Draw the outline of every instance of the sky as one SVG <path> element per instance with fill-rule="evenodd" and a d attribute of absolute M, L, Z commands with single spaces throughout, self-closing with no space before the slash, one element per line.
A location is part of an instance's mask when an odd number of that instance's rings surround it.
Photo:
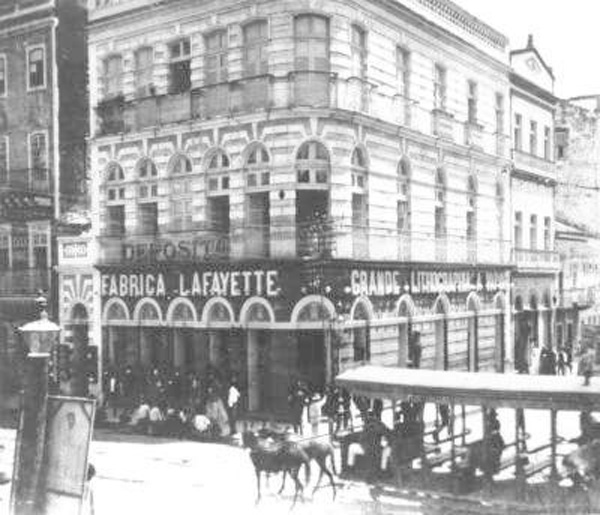
<path fill-rule="evenodd" d="M 536 47 L 548 65 L 553 68 L 556 80 L 555 93 L 562 98 L 600 93 L 600 60 L 596 57 L 600 46 L 600 1 L 594 0 L 452 0 L 462 7 L 508 37 L 512 49 L 525 48 L 528 34 L 533 34 Z"/>

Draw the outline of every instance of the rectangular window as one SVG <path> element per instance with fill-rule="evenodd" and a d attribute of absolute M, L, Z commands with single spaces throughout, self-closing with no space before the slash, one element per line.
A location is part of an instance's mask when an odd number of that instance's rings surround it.
<path fill-rule="evenodd" d="M 32 186 L 35 190 L 40 190 L 45 191 L 49 188 L 48 180 L 49 176 L 48 171 L 48 154 L 46 134 L 44 133 L 35 133 L 30 135 L 29 144 L 30 142 L 29 157 Z"/>
<path fill-rule="evenodd" d="M 438 238 L 445 237 L 446 232 L 446 228 L 445 211 L 444 207 L 436 206 L 435 209 L 435 237 Z"/>
<path fill-rule="evenodd" d="M 176 198 L 172 204 L 172 222 L 175 230 L 186 230 L 190 228 L 192 223 L 192 202 L 191 198 Z"/>
<path fill-rule="evenodd" d="M 545 217 L 544 220 L 544 250 L 547 251 L 551 251 L 552 249 L 551 219 L 550 217 Z"/>
<path fill-rule="evenodd" d="M 48 258 L 49 254 L 48 250 L 48 235 L 47 231 L 38 229 L 32 229 L 31 235 L 33 246 L 33 266 L 37 269 L 45 269 L 49 267 L 49 262 Z"/>
<path fill-rule="evenodd" d="M 446 109 L 447 95 L 447 73 L 445 68 L 439 64 L 436 64 L 434 71 L 434 109 L 444 110 Z"/>
<path fill-rule="evenodd" d="M 0 270 L 6 270 L 10 268 L 10 228 L 2 227 L 4 228 L 0 228 Z"/>
<path fill-rule="evenodd" d="M 537 219 L 537 215 L 530 215 L 530 250 L 537 250 L 538 246 L 538 232 Z"/>
<path fill-rule="evenodd" d="M 475 211 L 468 211 L 466 215 L 466 234 L 467 240 L 471 241 L 476 239 L 476 215 Z"/>
<path fill-rule="evenodd" d="M 105 97 L 109 98 L 117 96 L 122 93 L 122 78 L 123 74 L 122 67 L 122 57 L 119 55 L 108 56 L 104 61 L 104 73 Z"/>
<path fill-rule="evenodd" d="M 568 146 L 569 134 L 568 129 L 564 128 L 557 128 L 555 131 L 555 137 L 556 155 L 557 159 L 563 159 L 567 157 L 567 150 Z"/>
<path fill-rule="evenodd" d="M 329 75 L 330 67 L 329 44 L 329 22 L 325 17 L 314 15 L 300 15 L 295 18 L 295 72 L 294 93 L 295 103 L 299 105 L 309 105 L 315 107 L 325 106 L 329 105 Z"/>
<path fill-rule="evenodd" d="M 125 234 L 125 209 L 123 205 L 116 206 L 107 206 L 107 232 L 109 236 L 121 236 Z"/>
<path fill-rule="evenodd" d="M 504 132 L 504 96 L 498 93 L 496 96 L 495 113 L 496 111 L 496 134 L 501 136 Z"/>
<path fill-rule="evenodd" d="M 514 137 L 514 148 L 518 151 L 522 151 L 522 114 L 515 114 Z"/>
<path fill-rule="evenodd" d="M 478 92 L 478 87 L 477 83 L 473 81 L 468 81 L 468 122 L 471 124 L 477 124 Z"/>
<path fill-rule="evenodd" d="M 551 153 L 551 131 L 550 127 L 546 126 L 544 129 L 544 159 L 548 160 L 552 160 Z"/>
<path fill-rule="evenodd" d="M 366 75 L 367 50 L 366 43 L 366 33 L 363 28 L 357 25 L 352 25 L 351 30 L 351 76 L 364 80 Z"/>
<path fill-rule="evenodd" d="M 219 30 L 210 34 L 205 37 L 205 83 L 208 85 L 226 82 L 228 78 L 228 55 L 227 34 L 227 30 Z"/>
<path fill-rule="evenodd" d="M 0 96 L 5 96 L 7 92 L 7 66 L 6 57 L 2 55 L 0 58 Z"/>
<path fill-rule="evenodd" d="M 266 20 L 259 20 L 246 25 L 243 30 L 244 40 L 244 77 L 251 77 L 259 75 L 263 75 L 268 73 L 268 53 L 267 49 L 268 41 L 268 25 Z"/>
<path fill-rule="evenodd" d="M 139 97 L 144 97 L 152 94 L 153 86 L 153 66 L 154 52 L 152 47 L 144 47 L 139 49 L 135 53 L 135 81 L 136 95 Z"/>
<path fill-rule="evenodd" d="M 139 221 L 138 226 L 141 234 L 146 235 L 154 235 L 158 233 L 158 205 L 154 201 L 149 203 L 144 203 L 139 205 Z"/>
<path fill-rule="evenodd" d="M 19 270 L 30 268 L 29 261 L 29 235 L 27 226 L 13 224 L 12 227 L 11 241 L 12 259 L 12 268 Z"/>
<path fill-rule="evenodd" d="M 190 90 L 191 86 L 191 52 L 190 41 L 186 38 L 170 44 L 169 47 L 169 94 L 179 94 Z"/>
<path fill-rule="evenodd" d="M 7 185 L 9 181 L 9 170 L 8 147 L 8 136 L 0 137 L 0 185 Z"/>
<path fill-rule="evenodd" d="M 410 221 L 409 204 L 407 200 L 398 200 L 397 203 L 397 228 L 399 235 L 407 233 L 410 229 Z"/>
<path fill-rule="evenodd" d="M 522 212 L 518 211 L 515 214 L 514 238 L 514 245 L 516 249 L 523 249 L 522 233 L 523 235 L 523 217 Z"/>
<path fill-rule="evenodd" d="M 537 145 L 538 140 L 537 129 L 537 122 L 531 120 L 530 125 L 530 153 L 533 155 L 537 155 L 538 150 Z"/>
<path fill-rule="evenodd" d="M 28 89 L 41 88 L 45 87 L 45 51 L 43 47 L 30 48 L 28 52 Z"/>
<path fill-rule="evenodd" d="M 405 48 L 398 47 L 396 50 L 396 66 L 397 76 L 398 94 L 406 98 L 410 98 L 410 54 Z"/>

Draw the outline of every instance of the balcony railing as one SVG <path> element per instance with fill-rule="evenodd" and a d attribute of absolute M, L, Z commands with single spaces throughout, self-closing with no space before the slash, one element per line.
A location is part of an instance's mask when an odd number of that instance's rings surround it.
<path fill-rule="evenodd" d="M 0 296 L 23 295 L 35 295 L 41 290 L 48 291 L 50 287 L 50 270 L 46 269 L 34 269 L 12 270 L 0 270 Z"/>
<path fill-rule="evenodd" d="M 553 162 L 537 156 L 516 150 L 514 152 L 514 162 L 516 170 L 532 175 L 540 176 L 545 179 L 556 180 L 556 164 Z"/>
<path fill-rule="evenodd" d="M 538 250 L 515 248 L 513 251 L 513 260 L 519 268 L 536 269 L 543 269 L 558 270 L 560 266 L 560 256 L 558 252 L 542 250 Z"/>
<path fill-rule="evenodd" d="M 456 119 L 451 113 L 421 105 L 413 99 L 397 94 L 393 94 L 361 79 L 340 77 L 335 73 L 324 71 L 296 71 L 280 76 L 270 74 L 247 78 L 242 78 L 229 82 L 199 87 L 183 93 L 173 94 L 161 94 L 136 98 L 133 94 L 101 101 L 96 108 L 98 121 L 95 135 L 131 133 L 172 123 L 209 119 L 272 109 L 336 109 L 374 116 L 386 122 L 411 128 L 422 133 L 435 135 L 440 138 L 477 147 L 492 155 L 499 151 L 503 156 L 507 153 L 506 137 L 480 126 L 466 125 L 464 121 Z M 499 146 L 499 139 L 504 143 Z"/>
<path fill-rule="evenodd" d="M 422 232 L 400 232 L 393 228 L 356 227 L 350 224 L 326 222 L 291 225 L 273 224 L 269 226 L 237 226 L 228 232 L 221 232 L 199 227 L 195 230 L 173 232 L 159 231 L 159 235 L 127 234 L 123 237 L 102 235 L 99 242 L 100 264 L 153 261 L 198 261 L 210 259 L 256 259 L 263 258 L 284 259 L 288 258 L 315 259 L 346 259 L 388 261 L 433 261 L 450 263 L 489 264 L 508 264 L 510 260 L 509 243 L 489 238 L 481 238 L 475 241 L 462 236 L 452 235 L 436 238 L 433 234 Z"/>
<path fill-rule="evenodd" d="M 5 180 L 0 180 L 0 190 L 9 191 L 31 192 L 35 193 L 46 194 L 50 193 L 49 169 L 10 169 Z"/>

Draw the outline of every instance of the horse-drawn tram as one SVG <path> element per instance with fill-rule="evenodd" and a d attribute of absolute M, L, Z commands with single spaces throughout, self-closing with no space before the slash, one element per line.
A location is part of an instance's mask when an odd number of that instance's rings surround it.
<path fill-rule="evenodd" d="M 366 366 L 344 372 L 336 378 L 337 385 L 349 391 L 352 396 L 391 403 L 394 414 L 392 427 L 370 412 L 366 414 L 363 429 L 341 436 L 342 466 L 347 468 L 348 456 L 353 447 L 362 447 L 362 460 L 368 475 L 379 474 L 384 468 L 390 473 L 395 491 L 399 489 L 472 500 L 476 498 L 485 502 L 480 506 L 497 507 L 480 513 L 512 512 L 517 513 L 600 513 L 600 439 L 600 423 L 594 422 L 593 413 L 600 412 L 600 379 L 593 379 L 586 385 L 582 376 L 542 376 L 421 370 Z M 441 421 L 429 430 L 423 414 L 434 406 Z"/>

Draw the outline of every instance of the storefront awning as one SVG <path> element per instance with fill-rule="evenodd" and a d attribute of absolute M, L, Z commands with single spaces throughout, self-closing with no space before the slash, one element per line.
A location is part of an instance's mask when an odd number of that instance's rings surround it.
<path fill-rule="evenodd" d="M 361 395 L 373 398 L 400 400 L 411 398 L 419 401 L 465 405 L 484 405 L 488 407 L 497 407 L 539 409 L 552 409 L 569 411 L 600 410 L 600 378 L 592 378 L 590 386 L 583 386 L 584 378 L 580 376 L 550 376 L 442 371 L 406 369 L 394 367 L 365 366 L 344 372 L 336 378 L 336 383 L 350 391 L 354 395 Z"/>

